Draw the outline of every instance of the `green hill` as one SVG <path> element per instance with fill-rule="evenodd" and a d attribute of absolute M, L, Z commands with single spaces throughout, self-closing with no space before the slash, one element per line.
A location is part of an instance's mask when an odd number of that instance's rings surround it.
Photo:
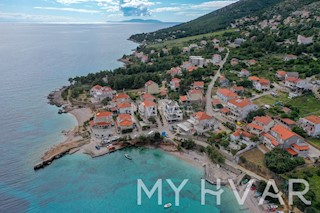
<path fill-rule="evenodd" d="M 149 43 L 154 43 L 158 41 L 169 40 L 214 32 L 216 31 L 225 29 L 231 26 L 231 24 L 237 19 L 242 18 L 248 16 L 258 16 L 260 20 L 264 18 L 268 18 L 274 14 L 288 15 L 288 14 L 301 8 L 312 3 L 317 2 L 317 0 L 241 0 L 237 2 L 220 9 L 198 18 L 192 21 L 154 32 L 150 33 L 144 33 L 131 36 L 130 39 L 139 42 L 147 41 Z"/>

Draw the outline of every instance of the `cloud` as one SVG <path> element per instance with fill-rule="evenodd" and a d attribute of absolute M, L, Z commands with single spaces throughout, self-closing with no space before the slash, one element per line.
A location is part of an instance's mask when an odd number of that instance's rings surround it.
<path fill-rule="evenodd" d="M 150 16 L 151 14 L 149 7 L 155 5 L 156 3 L 151 2 L 147 0 L 120 0 L 120 9 L 122 12 L 124 16 Z"/>
<path fill-rule="evenodd" d="M 64 8 L 48 7 L 33 7 L 36 9 L 51 10 L 64 11 L 73 12 L 88 13 L 100 13 L 100 11 L 96 10 L 81 9 L 73 8 Z"/>
<path fill-rule="evenodd" d="M 0 13 L 0 21 L 19 21 L 43 22 L 72 22 L 77 21 L 76 19 L 69 17 L 59 16 L 41 15 L 34 15 L 22 13 Z"/>
<path fill-rule="evenodd" d="M 159 7 L 161 8 L 156 8 L 151 10 L 152 13 L 156 13 L 167 12 L 173 12 L 180 11 L 183 9 L 180 7 Z"/>
<path fill-rule="evenodd" d="M 237 0 L 230 0 L 232 1 L 227 0 L 225 1 L 214 1 L 204 2 L 200 4 L 196 5 L 190 5 L 190 8 L 196 10 L 207 10 L 218 9 L 226 6 L 233 3 L 237 2 Z"/>

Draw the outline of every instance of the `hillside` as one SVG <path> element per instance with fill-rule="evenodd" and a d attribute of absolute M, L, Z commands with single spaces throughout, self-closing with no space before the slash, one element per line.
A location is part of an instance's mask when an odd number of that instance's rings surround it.
<path fill-rule="evenodd" d="M 240 1 L 220 9 L 198 18 L 189 22 L 168 28 L 157 31 L 156 32 L 139 34 L 131 36 L 130 39 L 139 42 L 145 41 L 149 43 L 153 43 L 168 40 L 209 33 L 225 29 L 231 26 L 231 22 L 232 23 L 237 19 L 249 16 L 257 16 L 260 20 L 267 18 L 273 14 L 281 14 L 287 15 L 296 10 L 304 6 L 318 1 L 314 0 L 245 0 L 240 0 Z"/>

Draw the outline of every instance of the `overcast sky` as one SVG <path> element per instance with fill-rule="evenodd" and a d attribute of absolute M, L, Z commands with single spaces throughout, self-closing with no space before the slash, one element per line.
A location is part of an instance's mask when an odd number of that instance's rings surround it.
<path fill-rule="evenodd" d="M 136 18 L 149 19 L 155 19 L 168 22 L 183 22 L 191 20 L 207 13 L 233 3 L 237 0 L 216 0 L 212 1 L 204 0 L 123 0 L 0 0 L 0 22 L 95 22 L 118 21 Z"/>

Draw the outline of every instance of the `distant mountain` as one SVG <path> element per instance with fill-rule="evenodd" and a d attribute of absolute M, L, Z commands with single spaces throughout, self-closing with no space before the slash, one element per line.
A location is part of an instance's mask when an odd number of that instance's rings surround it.
<path fill-rule="evenodd" d="M 144 33 L 131 36 L 130 39 L 135 41 L 140 42 L 146 41 L 150 43 L 155 42 L 159 40 L 168 40 L 203 34 L 212 32 L 228 28 L 236 19 L 242 18 L 248 16 L 258 16 L 259 18 L 263 18 L 271 14 L 267 12 L 273 11 L 282 12 L 288 13 L 291 9 L 297 9 L 297 7 L 304 6 L 313 2 L 318 2 L 315 0 L 241 0 L 237 2 L 203 16 L 191 21 L 168 28 L 149 33 Z M 286 9 L 291 8 L 288 10 L 283 11 L 284 7 Z"/>
<path fill-rule="evenodd" d="M 163 22 L 159 20 L 149 19 L 131 19 L 129 20 L 124 20 L 121 22 L 125 22 L 138 23 L 163 23 Z"/>

